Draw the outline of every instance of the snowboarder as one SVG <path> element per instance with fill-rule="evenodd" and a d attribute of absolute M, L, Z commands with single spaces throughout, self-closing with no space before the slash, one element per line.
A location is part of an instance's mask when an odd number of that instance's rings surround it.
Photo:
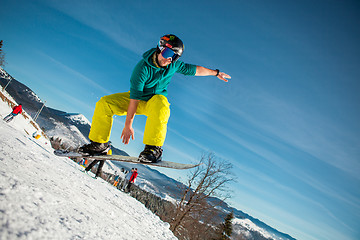
<path fill-rule="evenodd" d="M 113 121 L 113 115 L 126 115 L 125 125 L 122 132 L 121 136 L 123 144 L 128 144 L 130 139 L 134 139 L 134 131 L 132 125 L 134 120 L 135 114 L 146 115 L 147 119 L 144 134 L 143 142 L 145 146 L 144 150 L 140 153 L 139 158 L 140 162 L 157 162 L 161 160 L 167 128 L 167 124 L 170 114 L 170 105 L 167 99 L 167 88 L 173 75 L 176 73 L 192 76 L 214 76 L 226 82 L 231 78 L 228 74 L 219 71 L 219 69 L 214 70 L 192 64 L 188 64 L 178 60 L 184 52 L 184 45 L 181 39 L 171 33 L 160 38 L 158 45 L 144 53 L 142 58 L 134 68 L 130 81 L 130 92 L 118 93 L 102 97 L 96 104 L 89 136 L 91 143 L 80 147 L 79 151 L 83 153 L 98 154 L 107 150 Z"/>
<path fill-rule="evenodd" d="M 8 123 L 13 120 L 13 118 L 17 116 L 17 115 L 22 113 L 22 104 L 18 104 L 20 105 L 14 107 L 11 113 L 4 118 L 3 120 Z"/>

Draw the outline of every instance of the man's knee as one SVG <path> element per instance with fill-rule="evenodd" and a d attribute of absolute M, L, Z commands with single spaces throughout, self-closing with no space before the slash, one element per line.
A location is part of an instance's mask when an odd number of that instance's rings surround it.
<path fill-rule="evenodd" d="M 127 92 L 123 93 L 119 93 L 105 96 L 101 97 L 99 101 L 96 103 L 96 107 L 105 111 L 106 111 L 106 114 L 110 115 L 114 115 L 114 114 L 118 115 L 122 115 L 126 114 L 128 107 L 130 99 L 129 98 L 129 94 L 130 93 Z"/>
<path fill-rule="evenodd" d="M 161 95 L 154 95 L 148 102 L 148 103 L 154 112 L 155 111 L 159 113 L 157 114 L 161 114 L 163 118 L 169 118 L 170 114 L 170 104 L 165 96 Z"/>
<path fill-rule="evenodd" d="M 99 105 L 100 106 L 107 105 L 107 100 L 106 96 L 104 96 L 100 98 L 96 103 L 97 107 Z"/>

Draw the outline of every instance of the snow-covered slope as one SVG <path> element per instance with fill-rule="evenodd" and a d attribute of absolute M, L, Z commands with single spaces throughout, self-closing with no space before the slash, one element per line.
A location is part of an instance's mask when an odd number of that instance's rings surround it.
<path fill-rule="evenodd" d="M 81 132 L 75 125 L 67 125 L 62 122 L 56 120 L 52 118 L 48 119 L 53 123 L 53 127 L 46 131 L 46 134 L 50 137 L 59 138 L 61 139 L 63 143 L 65 143 L 70 146 L 81 146 L 84 144 L 89 142 L 89 141 Z"/>
<path fill-rule="evenodd" d="M 263 238 L 268 239 L 276 239 L 280 240 L 283 238 L 280 238 L 272 234 L 271 234 L 264 229 L 259 227 L 255 224 L 249 219 L 242 219 L 236 218 L 232 221 L 233 225 L 233 230 L 234 234 L 241 235 L 248 237 L 252 235 L 252 232 L 256 232 L 260 234 Z"/>
<path fill-rule="evenodd" d="M 0 120 L 0 239 L 176 239 L 169 229 L 169 225 L 163 222 L 140 203 L 126 194 L 119 191 L 101 179 L 94 179 L 80 171 L 82 167 L 66 158 L 54 156 L 52 152 L 44 142 L 39 142 L 26 134 L 23 128 L 28 126 L 19 117 L 9 124 L 7 124 Z M 10 107 L 0 101 L 0 115 L 10 111 Z"/>
<path fill-rule="evenodd" d="M 80 124 L 87 125 L 91 125 L 90 121 L 83 115 L 81 114 L 70 114 L 66 117 L 69 119 L 73 121 L 74 122 L 78 122 Z"/>

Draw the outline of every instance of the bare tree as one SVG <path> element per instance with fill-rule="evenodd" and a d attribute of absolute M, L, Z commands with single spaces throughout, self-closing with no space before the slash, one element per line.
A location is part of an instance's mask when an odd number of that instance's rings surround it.
<path fill-rule="evenodd" d="M 190 219 L 194 219 L 195 216 L 202 212 L 211 211 L 215 206 L 209 203 L 208 198 L 216 197 L 223 201 L 230 197 L 229 191 L 226 185 L 235 180 L 234 175 L 231 173 L 232 165 L 222 160 L 217 160 L 214 155 L 215 154 L 210 153 L 202 156 L 200 162 L 201 164 L 191 172 L 187 181 L 187 184 L 181 199 L 177 204 L 173 218 L 171 222 L 171 230 L 175 233 L 179 227 L 183 227 L 182 224 L 187 225 L 186 222 Z"/>

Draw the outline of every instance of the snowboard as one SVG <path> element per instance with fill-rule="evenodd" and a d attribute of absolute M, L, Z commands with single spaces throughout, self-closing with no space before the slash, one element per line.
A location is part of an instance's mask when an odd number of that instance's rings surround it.
<path fill-rule="evenodd" d="M 103 160 L 118 161 L 131 163 L 147 165 L 151 166 L 168 168 L 177 169 L 190 169 L 198 166 L 201 164 L 187 164 L 174 162 L 166 161 L 162 161 L 155 163 L 140 162 L 138 158 L 138 157 L 127 156 L 117 155 L 87 155 L 81 154 L 77 152 L 72 152 L 60 150 L 55 150 L 54 153 L 55 155 L 60 156 L 74 158 L 86 158 L 92 160 Z"/>

